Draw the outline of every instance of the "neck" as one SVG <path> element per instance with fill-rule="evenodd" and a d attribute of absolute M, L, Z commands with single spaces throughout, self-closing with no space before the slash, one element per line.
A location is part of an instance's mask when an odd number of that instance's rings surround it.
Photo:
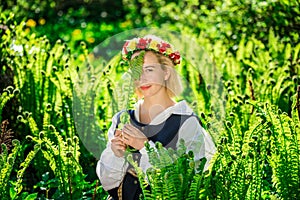
<path fill-rule="evenodd" d="M 167 94 L 168 93 L 164 93 L 160 95 L 151 96 L 151 97 L 144 98 L 143 104 L 143 108 L 147 110 L 151 109 L 151 107 L 155 106 L 159 106 L 165 109 L 169 107 L 174 105 L 175 104 L 174 100 L 171 99 Z"/>
<path fill-rule="evenodd" d="M 169 107 L 175 105 L 175 102 L 165 93 L 166 94 L 162 95 L 157 96 L 157 95 L 145 98 L 144 99 L 143 103 L 141 104 L 140 111 L 140 120 L 143 122 L 149 123 L 159 114 Z"/>

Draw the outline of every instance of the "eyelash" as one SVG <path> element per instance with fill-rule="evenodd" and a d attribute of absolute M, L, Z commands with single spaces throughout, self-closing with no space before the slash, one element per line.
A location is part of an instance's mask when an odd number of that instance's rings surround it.
<path fill-rule="evenodd" d="M 145 72 L 152 72 L 154 70 L 152 69 L 145 69 Z"/>

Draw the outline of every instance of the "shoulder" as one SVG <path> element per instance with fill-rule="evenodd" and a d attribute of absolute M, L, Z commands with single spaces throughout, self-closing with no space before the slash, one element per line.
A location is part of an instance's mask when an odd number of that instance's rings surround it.
<path fill-rule="evenodd" d="M 117 125 L 119 123 L 120 117 L 122 113 L 126 112 L 126 110 L 122 110 L 118 112 L 113 115 L 112 120 L 112 125 Z"/>
<path fill-rule="evenodd" d="M 181 138 L 187 143 L 193 142 L 192 143 L 200 141 L 200 143 L 203 143 L 204 137 L 203 129 L 198 120 L 197 116 L 192 115 L 184 121 L 178 132 L 179 136 L 179 138 Z"/>
<path fill-rule="evenodd" d="M 173 109 L 172 114 L 179 115 L 183 118 L 186 124 L 196 125 L 197 124 L 201 125 L 201 124 L 200 120 L 198 116 L 188 104 L 185 100 L 183 100 L 177 103 L 176 104 Z"/>
<path fill-rule="evenodd" d="M 197 115 L 193 114 L 192 115 L 186 116 L 186 119 L 182 125 L 184 127 L 188 127 L 190 129 L 200 128 L 201 127 L 201 123 Z"/>
<path fill-rule="evenodd" d="M 173 114 L 184 115 L 189 115 L 193 114 L 193 110 L 191 108 L 185 100 L 183 100 L 178 102 L 173 106 L 172 111 Z"/>

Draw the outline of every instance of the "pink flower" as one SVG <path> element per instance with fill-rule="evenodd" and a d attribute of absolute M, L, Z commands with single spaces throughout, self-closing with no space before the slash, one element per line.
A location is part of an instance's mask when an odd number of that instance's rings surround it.
<path fill-rule="evenodd" d="M 127 48 L 129 41 L 126 41 L 124 45 L 123 46 L 123 54 L 127 55 L 126 54 L 128 53 Z"/>

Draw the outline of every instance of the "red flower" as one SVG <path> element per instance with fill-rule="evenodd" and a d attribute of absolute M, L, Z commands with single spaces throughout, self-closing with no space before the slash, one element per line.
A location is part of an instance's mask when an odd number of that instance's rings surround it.
<path fill-rule="evenodd" d="M 166 52 L 167 48 L 170 48 L 171 47 L 170 44 L 166 43 L 159 43 L 161 44 L 157 44 L 159 45 L 157 46 L 159 50 L 159 52 L 163 54 L 164 53 Z"/>
<path fill-rule="evenodd" d="M 140 37 L 139 42 L 137 45 L 137 48 L 142 49 L 146 49 L 146 48 L 148 44 L 148 43 L 147 39 L 141 38 Z"/>
<path fill-rule="evenodd" d="M 177 52 L 171 53 L 169 56 L 173 61 L 175 64 L 179 64 L 180 62 L 180 54 L 177 50 Z"/>
<path fill-rule="evenodd" d="M 174 52 L 174 50 L 170 44 L 169 43 L 151 38 L 134 38 L 133 40 L 127 41 L 125 43 L 122 50 L 122 55 L 125 60 L 130 58 L 133 52 L 137 50 L 152 50 L 170 58 L 173 62 L 175 65 L 180 63 L 180 55 L 178 51 Z M 152 40 L 155 42 L 150 45 L 150 43 L 153 41 Z M 130 49 L 129 47 L 130 44 Z"/>

